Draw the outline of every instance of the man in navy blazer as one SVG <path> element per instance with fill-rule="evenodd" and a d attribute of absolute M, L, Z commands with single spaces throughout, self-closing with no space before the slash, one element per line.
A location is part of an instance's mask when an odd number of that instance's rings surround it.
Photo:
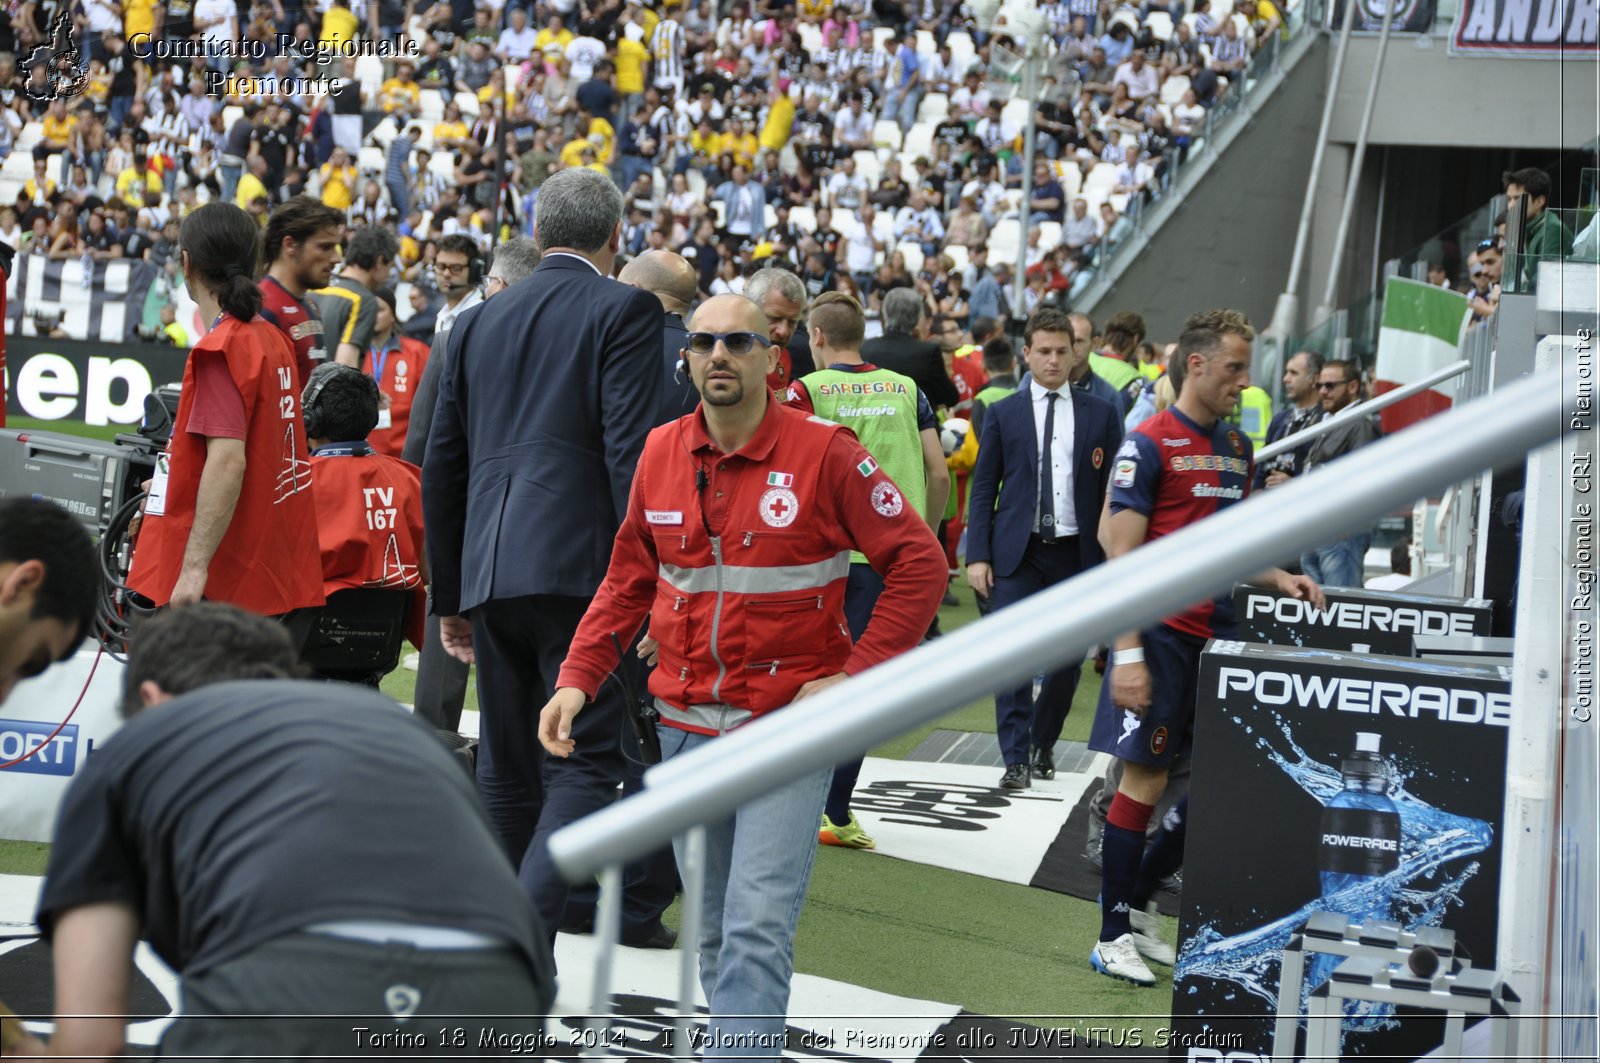
<path fill-rule="evenodd" d="M 992 598 L 997 610 L 1059 583 L 1104 560 L 1097 531 L 1112 461 L 1122 438 L 1121 417 L 1112 405 L 1070 385 L 1068 377 L 1074 362 L 1074 333 L 1067 313 L 1049 307 L 1036 312 L 1026 324 L 1024 354 L 1033 379 L 1023 389 L 987 408 L 969 494 L 967 579 L 978 594 Z M 1049 673 L 1035 703 L 1032 682 L 996 695 L 997 734 L 1007 767 L 1000 784 L 1009 790 L 1029 787 L 1032 777 L 1054 778 L 1053 751 L 1077 688 L 1081 664 Z M 1041 463 L 1041 451 L 1051 456 Z"/>
<path fill-rule="evenodd" d="M 643 445 L 661 410 L 663 314 L 655 295 L 608 279 L 621 238 L 623 198 L 608 176 L 576 167 L 549 177 L 541 187 L 534 230 L 543 258 L 532 275 L 459 320 L 452 329 L 423 467 L 424 508 L 434 604 L 445 649 L 476 664 L 482 723 L 476 775 L 492 819 L 547 927 L 558 926 L 568 891 L 548 857 L 547 834 L 611 800 L 625 766 L 619 741 L 628 726 L 617 683 L 607 684 L 579 721 L 577 757 L 547 765 L 537 738 L 537 711 L 549 697 L 574 632 L 607 569 Z M 626 644 L 637 632 L 616 633 Z"/>

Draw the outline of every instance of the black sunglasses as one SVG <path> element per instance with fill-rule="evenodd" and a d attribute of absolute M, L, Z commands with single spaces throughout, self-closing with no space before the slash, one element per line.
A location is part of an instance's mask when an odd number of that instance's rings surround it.
<path fill-rule="evenodd" d="M 1348 379 L 1336 382 L 1319 382 L 1317 386 L 1319 390 L 1332 391 L 1355 382 L 1354 380 Z"/>
<path fill-rule="evenodd" d="M 768 337 L 760 334 L 748 331 L 723 332 L 692 332 L 687 335 L 687 350 L 691 353 L 700 356 L 711 355 L 719 339 L 730 354 L 738 356 L 748 354 L 758 346 L 767 347 L 771 345 Z"/>

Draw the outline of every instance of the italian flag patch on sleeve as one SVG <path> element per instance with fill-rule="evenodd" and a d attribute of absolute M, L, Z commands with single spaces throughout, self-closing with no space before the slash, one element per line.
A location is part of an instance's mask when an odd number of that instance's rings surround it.
<path fill-rule="evenodd" d="M 869 456 L 857 466 L 858 471 L 862 477 L 869 477 L 880 468 L 875 461 Z"/>

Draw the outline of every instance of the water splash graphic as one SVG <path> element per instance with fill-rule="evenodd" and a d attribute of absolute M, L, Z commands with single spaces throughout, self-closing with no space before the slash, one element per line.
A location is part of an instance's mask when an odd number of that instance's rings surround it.
<path fill-rule="evenodd" d="M 1334 911 L 1358 916 L 1376 910 L 1387 910 L 1407 930 L 1439 926 L 1448 907 L 1459 902 L 1460 889 L 1480 870 L 1477 860 L 1449 873 L 1444 865 L 1485 851 L 1493 843 L 1493 826 L 1484 820 L 1454 815 L 1436 808 L 1410 793 L 1406 785 L 1421 774 L 1431 778 L 1435 773 L 1391 761 L 1394 767 L 1388 794 L 1401 815 L 1400 863 L 1393 872 L 1311 901 L 1292 912 L 1273 919 L 1255 909 L 1247 913 L 1265 920 L 1254 929 L 1227 938 L 1212 921 L 1203 925 L 1181 948 L 1174 975 L 1179 980 L 1191 980 L 1186 993 L 1197 994 L 1193 978 L 1229 982 L 1276 1010 L 1281 951 L 1314 911 Z M 1343 789 L 1339 768 L 1313 760 L 1294 740 L 1291 726 L 1276 713 L 1271 714 L 1288 752 L 1280 751 L 1266 733 L 1256 735 L 1253 743 L 1299 787 L 1324 806 Z M 1347 1012 L 1343 1032 L 1371 1032 L 1395 1025 L 1392 1006 L 1364 1004 Z M 1299 1003 L 1302 1011 L 1311 992 L 1322 984 L 1341 958 L 1315 954 L 1308 965 Z M 1250 733 L 1250 726 L 1237 714 L 1231 721 Z M 1235 999 L 1238 993 L 1225 993 L 1225 999 Z"/>

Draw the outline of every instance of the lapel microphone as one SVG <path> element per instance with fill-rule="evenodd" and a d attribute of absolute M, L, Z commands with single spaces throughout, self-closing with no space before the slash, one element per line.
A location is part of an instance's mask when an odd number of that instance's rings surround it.
<path fill-rule="evenodd" d="M 696 471 L 695 481 L 697 493 L 703 494 L 706 489 L 709 485 L 709 479 L 704 468 L 700 467 Z"/>

